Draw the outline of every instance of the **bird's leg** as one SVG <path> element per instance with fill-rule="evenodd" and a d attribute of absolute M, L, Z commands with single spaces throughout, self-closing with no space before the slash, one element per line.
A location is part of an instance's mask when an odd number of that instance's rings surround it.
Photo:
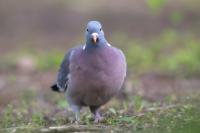
<path fill-rule="evenodd" d="M 72 105 L 71 107 L 73 112 L 75 113 L 75 123 L 77 123 L 77 125 L 80 121 L 80 111 L 81 107 L 77 105 Z"/>
<path fill-rule="evenodd" d="M 90 106 L 90 109 L 92 113 L 93 113 L 95 118 L 94 123 L 102 122 L 104 118 L 101 116 L 98 110 L 99 108 L 99 106 Z"/>

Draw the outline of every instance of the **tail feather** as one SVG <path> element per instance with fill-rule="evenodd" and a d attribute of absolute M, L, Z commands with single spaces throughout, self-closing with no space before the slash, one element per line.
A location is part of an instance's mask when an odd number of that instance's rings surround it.
<path fill-rule="evenodd" d="M 60 92 L 60 90 L 57 85 L 58 84 L 53 84 L 50 88 L 53 90 L 51 91 Z"/>

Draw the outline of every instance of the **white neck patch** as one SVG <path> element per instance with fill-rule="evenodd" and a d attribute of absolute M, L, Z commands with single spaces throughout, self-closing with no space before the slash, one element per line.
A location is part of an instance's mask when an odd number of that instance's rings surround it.
<path fill-rule="evenodd" d="M 107 43 L 108 46 L 111 47 L 111 44 Z"/>
<path fill-rule="evenodd" d="M 83 47 L 83 49 L 84 51 L 86 47 L 86 43 Z"/>

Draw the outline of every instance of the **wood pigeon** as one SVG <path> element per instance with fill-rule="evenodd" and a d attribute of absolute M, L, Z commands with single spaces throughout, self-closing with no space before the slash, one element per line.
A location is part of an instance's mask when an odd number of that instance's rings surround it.
<path fill-rule="evenodd" d="M 57 83 L 52 86 L 51 87 L 53 91 L 64 92 L 67 100 L 72 110 L 75 114 L 76 121 L 79 122 L 79 114 L 81 107 L 85 106 L 89 106 L 90 110 L 94 114 L 95 118 L 94 122 L 99 122 L 104 118 L 99 114 L 98 110 L 100 106 L 108 102 L 114 95 L 118 93 L 125 79 L 127 66 L 125 57 L 122 51 L 119 49 L 110 45 L 105 38 L 103 30 L 100 22 L 96 21 L 91 21 L 87 24 L 86 33 L 86 44 L 70 49 L 66 54 L 61 64 L 58 74 L 57 79 Z"/>

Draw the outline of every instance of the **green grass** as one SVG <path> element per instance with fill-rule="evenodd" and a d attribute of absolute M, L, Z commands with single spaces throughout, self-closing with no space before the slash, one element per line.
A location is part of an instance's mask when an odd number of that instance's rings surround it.
<path fill-rule="evenodd" d="M 114 104 L 107 108 L 103 110 L 103 113 L 106 118 L 104 122 L 99 125 L 106 126 L 109 130 L 114 127 L 118 132 L 123 130 L 129 132 L 135 131 L 143 133 L 149 132 L 156 133 L 154 132 L 177 133 L 198 133 L 200 130 L 200 116 L 199 118 L 200 110 L 200 99 L 198 95 L 197 96 L 185 97 L 178 100 L 172 101 L 167 100 L 167 101 L 161 103 L 157 102 L 149 102 L 142 98 L 138 96 L 133 101 L 133 97 L 126 101 L 130 105 L 135 105 L 133 106 L 121 106 L 121 104 Z M 17 106 L 10 104 L 5 108 L 0 117 L 0 130 L 6 132 L 10 132 L 11 130 L 15 130 L 15 132 L 30 132 L 46 127 L 53 126 L 70 125 L 70 118 L 73 114 L 65 116 L 65 114 L 57 115 L 55 112 L 54 116 L 48 116 L 49 111 L 38 108 L 40 108 L 32 101 L 27 102 L 23 102 Z M 96 127 L 93 123 L 91 112 L 85 111 L 81 113 L 81 122 L 80 124 L 86 127 Z M 67 104 L 58 100 L 54 108 L 59 107 L 63 111 L 63 105 Z M 36 111 L 30 111 L 30 109 L 34 110 Z M 140 104 L 144 102 L 146 104 Z"/>
<path fill-rule="evenodd" d="M 147 4 L 150 9 L 154 12 L 160 12 L 160 11 L 165 4 L 166 2 L 166 0 L 147 0 Z"/>

